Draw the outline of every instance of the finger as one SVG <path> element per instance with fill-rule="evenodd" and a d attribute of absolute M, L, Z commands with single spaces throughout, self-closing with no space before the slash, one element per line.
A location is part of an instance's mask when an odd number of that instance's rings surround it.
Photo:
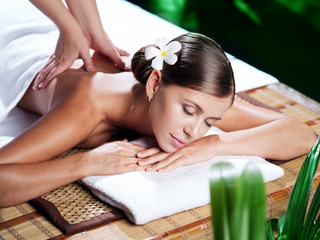
<path fill-rule="evenodd" d="M 40 88 L 44 88 L 58 75 L 68 69 L 71 65 L 69 62 L 69 64 L 65 62 L 65 63 L 58 64 L 54 67 L 51 70 L 47 75 L 42 82 L 38 84 L 39 89 Z"/>
<path fill-rule="evenodd" d="M 137 152 L 138 152 L 146 150 L 146 147 L 142 146 L 143 145 L 136 144 L 128 143 L 130 149 L 135 150 L 136 152 L 136 156 L 137 154 Z"/>
<path fill-rule="evenodd" d="M 153 155 L 162 151 L 159 147 L 153 147 L 148 149 L 147 149 L 143 151 L 137 153 L 137 157 L 140 158 L 144 158 L 149 157 Z"/>
<path fill-rule="evenodd" d="M 179 159 L 183 156 L 178 152 L 176 152 L 168 156 L 162 160 L 157 163 L 156 163 L 149 168 L 147 168 L 147 171 L 157 171 L 161 172 L 165 171 L 166 167 L 170 165 L 171 163 L 179 161 Z"/>
<path fill-rule="evenodd" d="M 89 52 L 87 52 L 79 57 L 83 58 L 82 59 L 84 63 L 84 67 L 86 71 L 90 72 L 91 71 L 95 71 L 95 67 L 94 66 Z"/>
<path fill-rule="evenodd" d="M 120 56 L 131 56 L 129 55 L 131 54 L 126 51 L 122 49 L 118 48 L 117 49 L 117 50 Z"/>
<path fill-rule="evenodd" d="M 173 170 L 177 168 L 182 166 L 183 165 L 182 161 L 179 160 L 181 159 L 176 159 L 178 160 L 174 161 L 167 165 L 156 170 L 157 172 L 162 173 L 168 172 Z"/>
<path fill-rule="evenodd" d="M 138 164 L 141 166 L 151 165 L 155 163 L 159 162 L 166 158 L 168 155 L 168 153 L 163 152 L 159 152 L 161 153 L 158 153 L 152 156 L 142 160 L 139 160 Z"/>
<path fill-rule="evenodd" d="M 126 70 L 127 72 L 128 67 L 121 57 L 120 56 L 119 52 L 115 49 L 113 49 L 109 54 L 109 56 L 111 60 L 115 65 L 118 69 L 122 70 Z"/>
<path fill-rule="evenodd" d="M 50 66 L 55 59 L 55 55 L 53 54 L 46 63 L 41 69 L 38 74 L 36 78 L 35 77 L 34 85 L 34 89 L 40 89 L 37 86 L 39 83 L 43 81 L 46 75 L 45 73 L 47 68 Z"/>
<path fill-rule="evenodd" d="M 54 71 L 59 64 L 54 61 L 49 65 L 48 65 L 46 69 L 45 68 L 41 75 L 41 76 L 37 84 L 37 88 L 40 89 L 47 85 L 49 81 L 50 82 L 53 79 L 52 74 L 52 70 L 54 74 Z M 46 85 L 43 83 L 46 82 Z"/>

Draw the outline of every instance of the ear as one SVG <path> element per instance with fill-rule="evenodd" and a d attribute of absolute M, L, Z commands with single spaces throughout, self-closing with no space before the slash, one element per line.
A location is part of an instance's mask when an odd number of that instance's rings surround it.
<path fill-rule="evenodd" d="M 147 97 L 149 97 L 153 98 L 157 91 L 160 85 L 161 81 L 161 71 L 157 70 L 153 70 L 148 79 L 146 85 L 146 93 Z"/>

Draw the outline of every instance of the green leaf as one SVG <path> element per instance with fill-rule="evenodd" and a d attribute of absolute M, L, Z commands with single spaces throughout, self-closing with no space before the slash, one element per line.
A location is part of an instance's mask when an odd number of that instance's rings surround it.
<path fill-rule="evenodd" d="M 227 240 L 231 239 L 230 232 L 229 220 L 228 205 L 232 204 L 227 202 L 232 200 L 229 200 L 227 194 L 227 189 L 235 184 L 237 176 L 233 173 L 235 173 L 233 165 L 226 163 L 219 163 L 215 164 L 211 167 L 210 178 L 211 205 L 212 217 L 212 222 L 214 237 L 217 240 L 222 239 Z"/>
<path fill-rule="evenodd" d="M 311 204 L 306 218 L 305 221 L 300 239 L 304 239 L 306 240 L 310 239 L 311 240 L 319 228 L 320 221 L 318 215 L 318 218 L 316 218 L 318 214 L 320 206 L 320 185 L 318 185 L 316 192 L 314 196 Z"/>
<path fill-rule="evenodd" d="M 211 169 L 210 182 L 213 232 L 215 240 L 223 239 L 224 240 L 261 240 L 265 238 L 265 187 L 262 176 L 259 169 L 252 163 L 246 166 L 240 177 L 237 173 L 234 166 L 228 163 L 219 163 L 213 165 Z"/>
<path fill-rule="evenodd" d="M 253 10 L 251 8 L 244 0 L 234 0 L 234 6 L 237 8 L 249 18 L 256 24 L 260 26 L 261 24 L 262 26 L 262 22 L 260 18 L 257 13 Z"/>
<path fill-rule="evenodd" d="M 248 238 L 244 239 L 260 240 L 259 239 L 263 240 L 265 237 L 265 203 L 266 199 L 265 188 L 263 178 L 260 171 L 257 166 L 252 163 L 246 165 L 241 177 L 243 180 L 244 202 L 244 205 L 248 212 L 249 217 L 248 222 L 248 226 L 244 226 L 248 228 Z"/>
<path fill-rule="evenodd" d="M 268 221 L 266 227 L 266 239 L 269 240 L 273 240 L 275 239 L 273 233 L 272 222 L 270 221 Z"/>
<path fill-rule="evenodd" d="M 319 160 L 320 137 L 319 137 L 304 161 L 302 166 L 300 170 L 295 184 L 290 195 L 289 200 L 288 206 L 285 218 L 285 221 L 283 229 L 279 234 L 287 237 L 287 239 L 298 239 L 302 231 L 305 216 L 309 197 L 313 182 L 313 181 L 318 164 Z"/>

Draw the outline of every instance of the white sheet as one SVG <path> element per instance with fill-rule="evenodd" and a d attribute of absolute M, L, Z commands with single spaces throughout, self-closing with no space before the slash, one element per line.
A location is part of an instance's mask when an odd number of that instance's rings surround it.
<path fill-rule="evenodd" d="M 12 0 L 10 1 L 0 1 L 0 8 L 1 19 L 0 24 L 1 33 L 0 42 L 0 52 L 1 56 L 0 67 L 0 136 L 2 136 L 6 130 L 6 126 L 2 121 L 11 109 L 13 109 L 23 95 L 35 74 L 44 63 L 54 50 L 58 32 L 54 24 L 28 1 L 24 0 Z M 102 21 L 106 31 L 117 46 L 126 50 L 133 54 L 138 49 L 146 44 L 153 43 L 155 38 L 160 37 L 166 37 L 168 40 L 187 31 L 170 23 L 124 0 L 98 0 L 97 2 Z M 277 82 L 278 80 L 270 75 L 263 72 L 228 54 L 233 67 L 235 75 L 237 92 Z M 21 125 L 25 119 L 15 118 L 17 125 Z M 13 131 L 12 136 L 15 136 L 21 132 L 20 127 L 18 131 Z"/>

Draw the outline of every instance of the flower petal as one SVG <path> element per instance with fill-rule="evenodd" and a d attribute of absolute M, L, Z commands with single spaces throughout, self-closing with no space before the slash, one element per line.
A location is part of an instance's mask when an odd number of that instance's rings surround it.
<path fill-rule="evenodd" d="M 160 54 L 160 50 L 157 48 L 150 46 L 151 47 L 147 47 L 145 51 L 145 56 L 147 60 L 151 59 L 151 58 L 155 57 Z"/>
<path fill-rule="evenodd" d="M 176 55 L 172 53 L 167 53 L 167 55 L 163 57 L 163 59 L 167 64 L 172 65 L 176 63 L 178 59 L 177 55 Z"/>
<path fill-rule="evenodd" d="M 157 56 L 156 58 L 152 60 L 151 66 L 155 69 L 158 70 L 162 70 L 163 66 L 163 58 L 161 56 Z"/>
<path fill-rule="evenodd" d="M 166 47 L 167 54 L 168 53 L 173 53 L 178 52 L 181 48 L 182 47 L 180 43 L 177 41 L 172 41 L 174 42 L 170 42 Z"/>
<path fill-rule="evenodd" d="M 166 46 L 167 40 L 164 38 L 157 38 L 156 40 L 155 38 L 155 43 L 158 45 L 161 50 L 164 50 Z"/>

